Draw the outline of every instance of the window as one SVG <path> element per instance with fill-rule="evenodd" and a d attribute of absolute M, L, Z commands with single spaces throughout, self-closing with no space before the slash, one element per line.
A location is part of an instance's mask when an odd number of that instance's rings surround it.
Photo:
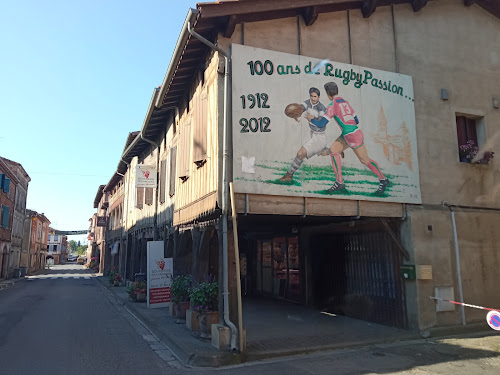
<path fill-rule="evenodd" d="M 145 204 L 148 205 L 152 205 L 153 203 L 153 188 L 145 188 Z"/>
<path fill-rule="evenodd" d="M 461 162 L 470 163 L 473 158 L 477 153 L 479 147 L 485 142 L 484 119 L 473 116 L 462 115 L 457 114 L 456 117 L 457 134 L 459 155 L 459 159 Z"/>
<path fill-rule="evenodd" d="M 53 244 L 53 251 L 56 252 L 57 252 L 57 247 L 59 246 L 55 244 L 54 246 Z"/>
<path fill-rule="evenodd" d="M 144 208 L 143 207 L 144 199 L 144 188 L 136 188 L 136 207 L 140 209 Z"/>

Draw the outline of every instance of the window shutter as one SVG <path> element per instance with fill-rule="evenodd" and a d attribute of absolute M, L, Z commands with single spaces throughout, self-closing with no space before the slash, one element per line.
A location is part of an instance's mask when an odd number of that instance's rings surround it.
<path fill-rule="evenodd" d="M 166 160 L 162 160 L 161 162 L 160 169 L 160 195 L 159 200 L 160 198 L 160 203 L 164 203 L 165 201 L 166 181 Z"/>
<path fill-rule="evenodd" d="M 10 189 L 10 179 L 5 177 L 3 183 L 3 189 L 5 193 L 9 193 Z"/>
<path fill-rule="evenodd" d="M 0 189 L 3 189 L 3 183 L 5 176 L 5 174 L 1 173 L 0 174 Z"/>
<path fill-rule="evenodd" d="M 189 122 L 185 122 L 182 127 L 181 131 L 180 140 L 180 149 L 179 147 L 180 156 L 178 172 L 178 177 L 185 179 L 189 176 L 190 165 L 191 147 L 191 127 Z"/>
<path fill-rule="evenodd" d="M 171 198 L 175 193 L 176 172 L 176 164 L 177 146 L 176 146 L 171 149 L 170 154 L 170 173 L 169 190 L 169 194 Z"/>
<path fill-rule="evenodd" d="M 202 91 L 195 101 L 195 126 L 193 137 L 193 161 L 196 162 L 206 160 L 207 154 L 207 96 L 206 91 Z"/>
<path fill-rule="evenodd" d="M 136 199 L 137 197 L 136 206 L 137 208 L 141 209 L 143 208 L 144 198 L 144 188 L 136 188 Z"/>
<path fill-rule="evenodd" d="M 9 206 L 4 206 L 3 209 L 3 214 L 2 227 L 7 228 L 8 228 L 9 220 Z"/>
<path fill-rule="evenodd" d="M 153 188 L 145 188 L 145 204 L 148 205 L 152 205 L 153 203 Z"/>

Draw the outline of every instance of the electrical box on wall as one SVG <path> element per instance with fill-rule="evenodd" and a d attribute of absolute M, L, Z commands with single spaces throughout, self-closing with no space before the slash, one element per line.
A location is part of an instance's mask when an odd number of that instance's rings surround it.
<path fill-rule="evenodd" d="M 400 273 L 401 277 L 405 279 L 412 280 L 416 279 L 416 270 L 415 265 L 401 265 L 400 268 Z"/>
<path fill-rule="evenodd" d="M 450 286 L 443 287 L 434 287 L 435 297 L 441 299 L 436 301 L 436 312 L 451 311 L 455 311 L 455 305 L 449 302 L 441 300 L 443 299 L 450 300 L 454 300 L 454 288 Z"/>

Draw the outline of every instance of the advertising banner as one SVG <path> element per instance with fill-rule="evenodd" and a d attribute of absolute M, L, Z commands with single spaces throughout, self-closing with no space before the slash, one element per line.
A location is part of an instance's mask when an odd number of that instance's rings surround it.
<path fill-rule="evenodd" d="M 413 85 L 411 76 L 322 59 L 284 53 L 232 44 L 233 172 L 235 192 L 276 195 L 413 203 L 421 203 L 415 122 Z"/>
<path fill-rule="evenodd" d="M 157 180 L 157 171 L 154 166 L 142 165 L 136 165 L 136 178 L 135 182 L 137 187 L 149 187 L 156 188 Z"/>
<path fill-rule="evenodd" d="M 164 245 L 163 241 L 149 241 L 147 244 L 147 259 L 148 269 L 147 278 L 148 296 L 147 298 L 148 308 L 165 307 L 170 306 L 171 298 L 171 286 L 173 271 L 173 258 L 164 258 Z"/>

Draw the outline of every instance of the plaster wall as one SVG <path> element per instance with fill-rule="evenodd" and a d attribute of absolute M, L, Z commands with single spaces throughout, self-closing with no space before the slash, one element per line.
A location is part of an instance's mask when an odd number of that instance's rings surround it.
<path fill-rule="evenodd" d="M 321 14 L 313 25 L 306 27 L 302 18 L 295 17 L 286 19 L 247 23 L 236 28 L 231 40 L 244 45 L 350 63 L 409 75 L 413 77 L 421 190 L 423 203 L 439 204 L 444 200 L 457 204 L 500 208 L 500 169 L 495 158 L 487 165 L 459 163 L 455 115 L 459 114 L 474 116 L 484 122 L 486 141 L 484 149 L 500 152 L 500 110 L 492 107 L 492 97 L 500 98 L 500 72 L 498 68 L 500 61 L 500 21 L 489 13 L 477 6 L 466 7 L 459 0 L 444 0 L 437 2 L 430 2 L 416 14 L 408 3 L 392 7 L 378 7 L 375 13 L 365 20 L 360 11 L 341 12 Z M 449 99 L 443 101 L 440 97 L 441 88 L 448 90 Z"/>
<path fill-rule="evenodd" d="M 461 1 L 445 0 L 437 2 L 430 2 L 419 13 L 413 13 L 410 7 L 403 6 L 395 7 L 395 28 L 397 32 L 397 44 L 399 72 L 413 76 L 422 198 L 424 203 L 439 203 L 443 200 L 458 204 L 500 207 L 500 195 L 498 191 L 500 180 L 498 160 L 492 160 L 489 165 L 479 165 L 460 163 L 458 159 L 455 112 L 484 117 L 486 136 L 489 144 L 484 148 L 500 152 L 500 110 L 492 107 L 492 96 L 500 96 L 500 72 L 498 68 L 500 61 L 500 20 L 477 6 L 464 7 Z M 448 89 L 449 101 L 440 100 L 440 89 Z"/>
<path fill-rule="evenodd" d="M 428 298 L 435 295 L 434 287 L 453 287 L 455 300 L 459 301 L 458 277 L 451 211 L 447 208 L 423 209 L 419 207 L 413 207 L 410 212 L 409 218 L 412 230 L 411 234 L 414 251 L 414 264 L 421 265 L 431 265 L 433 269 L 433 280 L 418 280 L 414 281 L 417 290 L 420 321 L 419 328 L 424 329 L 435 326 L 454 325 L 461 324 L 460 307 L 455 307 L 454 311 L 436 312 L 436 302 Z M 462 286 L 464 302 L 472 304 L 494 308 L 500 307 L 500 298 L 494 287 L 497 282 L 496 271 L 500 266 L 498 221 L 500 220 L 500 213 L 493 211 L 462 210 L 454 209 L 458 242 Z M 478 309 L 466 308 L 465 312 L 467 323 L 484 321 L 485 315 L 484 311 Z"/>
<path fill-rule="evenodd" d="M 368 19 L 363 18 L 360 11 L 341 12 L 321 14 L 313 25 L 305 26 L 303 19 L 292 18 L 244 24 L 237 27 L 230 41 L 249 46 L 355 64 L 412 76 L 415 96 L 415 114 L 420 173 L 420 181 L 423 205 L 409 207 L 407 220 L 401 226 L 401 240 L 411 257 L 409 264 L 432 265 L 434 277 L 430 280 L 405 280 L 410 328 L 426 329 L 431 327 L 461 324 L 460 308 L 445 312 L 436 312 L 436 303 L 428 297 L 434 295 L 436 287 L 452 287 L 457 301 L 459 297 L 453 228 L 449 209 L 441 206 L 442 200 L 457 205 L 491 208 L 491 211 L 472 209 L 456 212 L 456 220 L 464 302 L 495 308 L 500 307 L 500 300 L 493 287 L 498 279 L 495 271 L 500 265 L 498 224 L 500 203 L 500 171 L 498 158 L 485 165 L 459 163 L 457 134 L 455 115 L 471 115 L 484 124 L 485 142 L 482 149 L 500 153 L 500 109 L 493 108 L 492 97 L 500 98 L 500 20 L 476 5 L 466 7 L 458 0 L 429 1 L 421 11 L 415 13 L 409 4 L 381 7 Z M 466 322 L 484 321 L 484 311 L 466 308 Z M 440 94 L 442 88 L 448 90 L 449 100 L 442 100 Z"/>

